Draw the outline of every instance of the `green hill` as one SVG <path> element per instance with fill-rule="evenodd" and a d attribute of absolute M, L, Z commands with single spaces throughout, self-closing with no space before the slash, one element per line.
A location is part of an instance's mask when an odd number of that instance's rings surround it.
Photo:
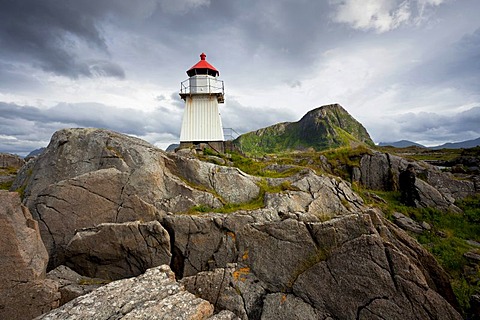
<path fill-rule="evenodd" d="M 310 111 L 297 122 L 284 122 L 241 135 L 234 141 L 246 154 L 255 154 L 272 153 L 299 150 L 305 150 L 312 148 L 317 151 L 346 146 L 353 146 L 361 144 L 375 145 L 363 125 L 353 118 L 343 107 L 337 104 L 323 106 Z"/>

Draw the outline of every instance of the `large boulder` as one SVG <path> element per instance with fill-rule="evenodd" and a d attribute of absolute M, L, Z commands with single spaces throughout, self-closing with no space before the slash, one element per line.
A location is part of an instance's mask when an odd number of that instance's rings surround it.
<path fill-rule="evenodd" d="M 262 320 L 291 319 L 324 319 L 328 320 L 333 319 L 326 314 L 323 314 L 300 298 L 292 294 L 282 293 L 273 293 L 266 296 L 263 302 L 263 308 L 261 316 Z"/>
<path fill-rule="evenodd" d="M 448 194 L 442 193 L 437 189 L 426 182 L 420 179 L 416 179 L 415 186 L 418 192 L 420 198 L 417 203 L 423 207 L 437 208 L 436 209 L 446 212 L 447 211 L 460 213 L 462 211 L 454 204 L 455 200 Z"/>
<path fill-rule="evenodd" d="M 136 278 L 130 278 L 112 282 L 86 295 L 76 298 L 59 308 L 37 318 L 47 320 L 67 319 L 71 320 L 96 319 L 181 319 L 201 320 L 210 318 L 213 314 L 214 308 L 210 303 L 191 294 L 175 281 L 175 276 L 168 266 L 164 265 L 149 270 Z"/>
<path fill-rule="evenodd" d="M 428 166 L 425 170 L 422 171 L 426 182 L 436 188 L 440 192 L 445 195 L 451 197 L 455 200 L 459 199 L 463 199 L 474 194 L 477 190 L 475 189 L 475 185 L 474 181 L 466 180 L 461 180 L 454 177 L 452 173 L 448 172 L 444 172 L 440 171 L 437 167 L 432 166 Z"/>
<path fill-rule="evenodd" d="M 0 271 L 0 315 L 0 319 L 30 319 L 58 306 L 60 295 L 58 291 L 58 285 L 53 281 L 44 278 L 48 259 L 47 251 L 41 240 L 37 222 L 32 217 L 28 209 L 21 205 L 18 193 L 4 191 L 0 191 Z"/>
<path fill-rule="evenodd" d="M 170 246 L 170 236 L 158 221 L 140 222 L 136 221 L 119 224 L 113 223 L 104 223 L 94 227 L 77 230 L 75 235 L 68 244 L 66 250 L 66 264 L 86 276 L 113 280 L 140 275 L 150 268 L 164 264 L 170 264 L 171 253 Z"/>
<path fill-rule="evenodd" d="M 222 199 L 228 203 L 242 203 L 247 202 L 257 197 L 259 193 L 259 187 L 257 183 L 260 179 L 249 175 L 234 167 L 227 167 L 199 161 L 188 157 L 183 157 L 176 155 L 169 155 L 174 162 L 175 166 L 169 165 L 172 163 L 167 163 L 168 169 L 178 176 L 195 185 L 200 185 L 215 191 Z"/>

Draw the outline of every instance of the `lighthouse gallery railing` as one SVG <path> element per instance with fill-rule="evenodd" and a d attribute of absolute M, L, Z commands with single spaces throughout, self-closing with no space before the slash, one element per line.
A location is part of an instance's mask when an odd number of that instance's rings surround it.
<path fill-rule="evenodd" d="M 200 81 L 193 82 L 196 84 L 192 84 L 191 78 L 181 82 L 181 88 L 180 93 L 181 95 L 186 94 L 201 94 L 205 93 L 210 94 L 216 94 L 220 93 L 220 94 L 224 95 L 224 82 L 214 78 L 206 77 Z"/>

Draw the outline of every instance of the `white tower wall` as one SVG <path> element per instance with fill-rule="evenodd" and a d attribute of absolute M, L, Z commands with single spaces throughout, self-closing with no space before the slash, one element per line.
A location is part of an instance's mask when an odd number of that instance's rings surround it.
<path fill-rule="evenodd" d="M 186 100 L 180 136 L 180 142 L 197 142 L 220 141 L 224 141 L 223 130 L 218 107 L 218 101 L 216 95 L 196 95 L 194 94 L 186 97 Z"/>

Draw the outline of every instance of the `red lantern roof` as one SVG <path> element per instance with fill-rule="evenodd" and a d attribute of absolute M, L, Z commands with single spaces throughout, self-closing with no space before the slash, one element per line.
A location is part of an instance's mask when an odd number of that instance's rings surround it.
<path fill-rule="evenodd" d="M 217 76 L 219 75 L 219 71 L 214 67 L 206 61 L 206 55 L 207 54 L 203 53 L 200 56 L 201 60 L 187 71 L 187 75 L 191 77 L 192 76 L 199 74 L 207 74 L 213 76 Z"/>

